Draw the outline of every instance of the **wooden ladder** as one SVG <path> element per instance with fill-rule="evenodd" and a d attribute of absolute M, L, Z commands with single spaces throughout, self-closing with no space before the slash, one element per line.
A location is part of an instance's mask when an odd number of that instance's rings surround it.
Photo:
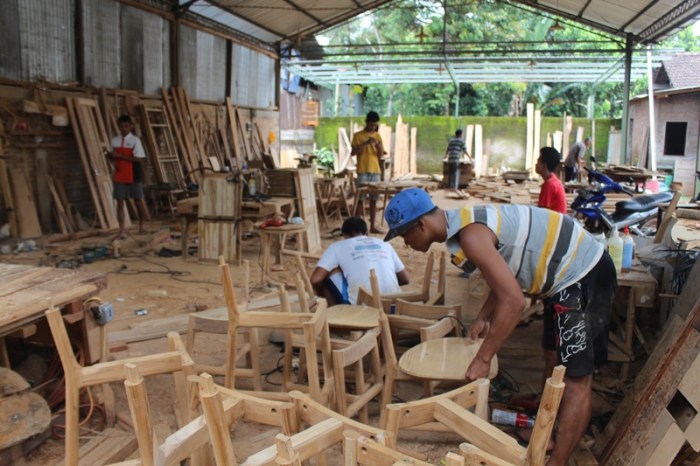
<path fill-rule="evenodd" d="M 159 183 L 169 184 L 175 189 L 185 190 L 185 183 L 181 164 L 177 151 L 177 147 L 168 117 L 162 107 L 150 107 L 142 106 L 142 120 L 144 128 L 146 142 L 148 146 L 151 155 L 156 177 Z"/>

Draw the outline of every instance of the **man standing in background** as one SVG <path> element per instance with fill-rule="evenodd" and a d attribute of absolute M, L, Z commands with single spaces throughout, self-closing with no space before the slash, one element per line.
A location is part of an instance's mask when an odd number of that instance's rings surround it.
<path fill-rule="evenodd" d="M 386 152 L 385 152 L 382 139 L 378 132 L 379 116 L 377 112 L 371 111 L 366 115 L 366 126 L 360 131 L 354 134 L 352 140 L 351 145 L 352 149 L 351 154 L 357 156 L 357 170 L 356 187 L 359 189 L 362 185 L 370 183 L 378 183 L 381 179 L 381 171 L 382 158 Z M 384 233 L 377 226 L 375 222 L 377 207 L 378 194 L 372 194 L 369 201 L 370 219 L 370 233 Z M 355 214 L 360 216 L 364 208 L 364 193 L 358 198 L 358 204 L 355 208 Z"/>
<path fill-rule="evenodd" d="M 538 207 L 549 209 L 563 214 L 567 214 L 567 207 L 565 191 L 563 186 L 556 173 L 559 166 L 561 157 L 558 151 L 552 147 L 544 147 L 540 149 L 540 154 L 536 166 L 536 172 L 545 180 L 541 186 L 538 202 Z"/>
<path fill-rule="evenodd" d="M 445 153 L 447 157 L 448 169 L 448 179 L 450 191 L 455 193 L 463 197 L 462 193 L 459 191 L 460 167 L 463 155 L 468 155 L 465 142 L 462 136 L 462 129 L 457 129 L 454 137 L 449 139 L 448 146 Z"/>
<path fill-rule="evenodd" d="M 585 151 L 591 144 L 591 140 L 588 136 L 583 142 L 576 142 L 571 148 L 564 163 L 565 167 L 565 182 L 574 181 L 578 181 L 578 174 L 585 163 Z"/>
<path fill-rule="evenodd" d="M 148 215 L 144 201 L 143 172 L 142 164 L 145 159 L 145 154 L 140 139 L 132 133 L 133 125 L 131 118 L 127 115 L 121 115 L 117 121 L 121 136 L 114 137 L 111 142 L 112 152 L 107 153 L 108 158 L 113 159 L 115 168 L 113 175 L 113 197 L 117 202 L 117 217 L 119 225 L 119 232 L 115 238 L 124 239 L 128 236 L 125 226 L 125 204 L 127 199 L 134 199 L 137 208 L 139 219 L 139 233 L 144 233 L 144 221 Z"/>

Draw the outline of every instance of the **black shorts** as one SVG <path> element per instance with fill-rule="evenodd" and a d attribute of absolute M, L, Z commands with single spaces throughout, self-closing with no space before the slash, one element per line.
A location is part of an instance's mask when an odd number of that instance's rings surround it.
<path fill-rule="evenodd" d="M 566 368 L 566 375 L 575 377 L 593 374 L 595 368 L 607 362 L 608 336 L 613 301 L 617 284 L 617 277 L 613 262 L 605 251 L 596 266 L 582 279 L 543 301 L 544 307 L 544 327 L 542 345 L 544 349 L 556 351 L 558 364 L 563 364 Z"/>

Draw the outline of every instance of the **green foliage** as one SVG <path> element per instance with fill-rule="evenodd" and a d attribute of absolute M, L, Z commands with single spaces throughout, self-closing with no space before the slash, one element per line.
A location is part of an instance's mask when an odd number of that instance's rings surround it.
<path fill-rule="evenodd" d="M 323 147 L 312 151 L 316 158 L 317 165 L 319 165 L 329 172 L 333 174 L 334 168 L 334 157 L 332 152 L 328 147 Z"/>
<path fill-rule="evenodd" d="M 508 45 L 501 45 L 498 49 L 491 43 L 497 41 L 501 43 L 530 41 L 533 48 L 559 50 L 565 47 L 571 49 L 571 55 L 580 50 L 608 48 L 620 53 L 622 44 L 610 44 L 611 37 L 599 31 L 568 21 L 561 22 L 563 29 L 553 30 L 554 19 L 532 11 L 529 7 L 496 0 L 452 0 L 446 3 L 436 0 L 397 0 L 385 6 L 324 32 L 331 45 L 341 47 L 332 49 L 332 54 L 341 55 L 345 52 L 357 54 L 353 59 L 382 56 L 384 43 L 405 46 L 407 54 L 427 50 L 440 51 L 434 46 L 445 41 L 449 44 L 459 44 L 464 53 L 478 56 L 507 53 Z M 578 82 L 573 70 L 570 83 L 461 83 L 458 90 L 453 84 L 405 84 L 353 86 L 353 93 L 364 93 L 365 107 L 375 109 L 385 116 L 454 115 L 457 102 L 459 115 L 484 116 L 521 116 L 525 114 L 526 103 L 531 102 L 546 116 L 561 116 L 565 114 L 584 118 L 587 114 L 587 100 L 590 95 L 594 95 L 594 118 L 620 118 L 622 110 L 622 83 L 601 83 L 595 86 Z M 660 47 L 681 47 L 689 51 L 700 51 L 700 41 L 690 26 L 665 42 Z M 644 88 L 644 82 L 634 83 L 633 94 Z M 436 61 L 435 66 L 445 66 Z"/>

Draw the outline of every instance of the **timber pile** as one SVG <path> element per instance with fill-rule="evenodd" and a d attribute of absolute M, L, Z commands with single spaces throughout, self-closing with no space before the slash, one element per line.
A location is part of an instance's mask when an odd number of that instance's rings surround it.
<path fill-rule="evenodd" d="M 700 318 L 700 263 L 696 262 L 686 280 L 683 290 L 654 350 L 636 379 L 631 392 L 625 397 L 596 443 L 594 451 L 603 465 L 647 465 L 670 464 L 687 442 L 697 452 L 700 448 L 700 366 L 700 334 L 698 330 Z"/>
<path fill-rule="evenodd" d="M 274 168 L 277 164 L 266 133 L 273 126 L 269 117 L 257 116 L 251 110 L 234 106 L 230 100 L 218 104 L 193 103 L 183 88 L 163 89 L 160 98 L 141 95 L 134 91 L 115 89 L 97 89 L 72 86 L 59 86 L 51 83 L 33 84 L 4 80 L 0 83 L 11 97 L 0 100 L 0 223 L 8 223 L 12 238 L 35 238 L 48 233 L 72 234 L 93 228 L 108 230 L 118 227 L 112 196 L 111 167 L 103 152 L 110 149 L 110 138 L 118 134 L 117 117 L 128 114 L 135 123 L 136 134 L 142 138 L 149 162 L 145 167 L 145 184 L 167 194 L 173 206 L 176 196 L 185 193 L 191 184 L 199 184 L 204 171 L 241 168 L 245 162 L 258 163 L 260 167 Z M 126 204 L 132 218 L 136 211 L 133 205 Z M 75 166 L 82 166 L 82 171 L 76 171 Z"/>

